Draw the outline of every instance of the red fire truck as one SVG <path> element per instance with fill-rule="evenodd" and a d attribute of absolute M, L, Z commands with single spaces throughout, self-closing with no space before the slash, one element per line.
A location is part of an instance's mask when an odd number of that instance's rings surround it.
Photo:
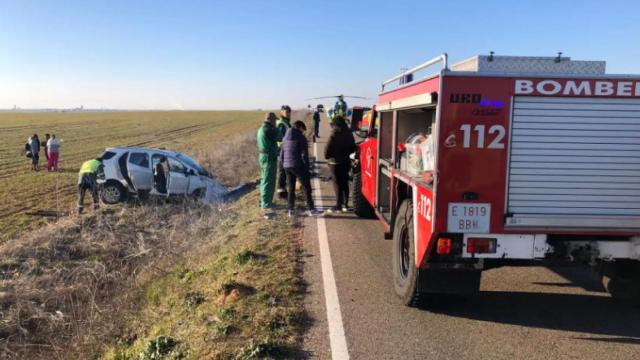
<path fill-rule="evenodd" d="M 393 239 L 393 269 L 395 290 L 408 306 L 429 294 L 478 291 L 482 270 L 508 265 L 525 265 L 561 262 L 586 263 L 599 270 L 610 293 L 617 298 L 640 303 L 640 133 L 640 76 L 605 74 L 605 61 L 574 61 L 566 57 L 476 56 L 449 67 L 447 55 L 443 54 L 382 83 L 382 91 L 358 134 L 365 138 L 359 145 L 359 165 L 354 174 L 354 208 L 359 216 L 377 216 L 384 226 L 386 238 Z M 423 76 L 422 72 L 437 65 L 443 66 L 436 74 Z"/>

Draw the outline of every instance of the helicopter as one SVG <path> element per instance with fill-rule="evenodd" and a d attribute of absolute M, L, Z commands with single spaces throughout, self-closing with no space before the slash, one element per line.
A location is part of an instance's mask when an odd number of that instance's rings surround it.
<path fill-rule="evenodd" d="M 332 98 L 337 98 L 336 104 L 334 107 L 327 110 L 327 115 L 332 123 L 337 116 L 340 116 L 344 119 L 351 130 L 354 131 L 358 130 L 363 123 L 369 124 L 371 114 L 370 113 L 371 108 L 366 106 L 354 106 L 349 109 L 343 99 L 346 98 L 350 98 L 370 100 L 370 98 L 359 96 L 350 96 L 341 94 L 339 95 L 318 97 L 307 99 L 305 100 L 312 100 Z M 315 107 L 319 112 L 323 112 L 324 108 L 323 104 L 319 104 Z M 342 99 L 342 109 L 338 108 Z M 308 105 L 309 109 L 310 105 Z M 315 136 L 314 141 L 315 143 Z"/>
<path fill-rule="evenodd" d="M 359 96 L 355 96 L 340 94 L 334 95 L 317 97 L 306 99 L 304 100 L 315 100 L 335 98 L 337 99 L 336 103 L 333 108 L 330 109 L 326 112 L 330 119 L 332 119 L 336 116 L 339 115 L 349 118 L 352 114 L 352 110 L 348 108 L 347 104 L 344 100 L 344 98 L 350 98 L 359 99 L 370 100 L 370 98 Z M 320 104 L 316 107 L 321 111 L 325 108 Z"/>

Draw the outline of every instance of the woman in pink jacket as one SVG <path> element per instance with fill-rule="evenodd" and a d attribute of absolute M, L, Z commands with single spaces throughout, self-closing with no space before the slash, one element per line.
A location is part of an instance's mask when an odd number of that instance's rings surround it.
<path fill-rule="evenodd" d="M 52 134 L 50 139 L 47 142 L 48 159 L 47 170 L 50 171 L 58 171 L 58 161 L 59 157 L 60 143 L 59 139 L 57 139 L 55 134 Z"/>

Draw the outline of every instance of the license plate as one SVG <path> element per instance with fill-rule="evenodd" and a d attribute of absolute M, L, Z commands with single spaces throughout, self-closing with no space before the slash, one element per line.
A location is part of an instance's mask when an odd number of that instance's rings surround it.
<path fill-rule="evenodd" d="M 491 205 L 482 203 L 449 203 L 448 208 L 448 232 L 477 233 L 490 233 L 490 223 Z"/>

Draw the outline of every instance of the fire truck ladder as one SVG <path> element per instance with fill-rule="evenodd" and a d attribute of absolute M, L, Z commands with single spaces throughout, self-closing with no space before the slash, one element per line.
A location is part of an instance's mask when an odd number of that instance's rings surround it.
<path fill-rule="evenodd" d="M 385 89 L 385 86 L 396 81 L 397 81 L 410 74 L 412 74 L 429 67 L 440 62 L 443 62 L 442 70 L 448 69 L 448 57 L 447 53 L 444 53 L 426 62 L 408 70 L 407 70 L 392 78 L 383 82 L 381 86 L 383 93 Z"/>

